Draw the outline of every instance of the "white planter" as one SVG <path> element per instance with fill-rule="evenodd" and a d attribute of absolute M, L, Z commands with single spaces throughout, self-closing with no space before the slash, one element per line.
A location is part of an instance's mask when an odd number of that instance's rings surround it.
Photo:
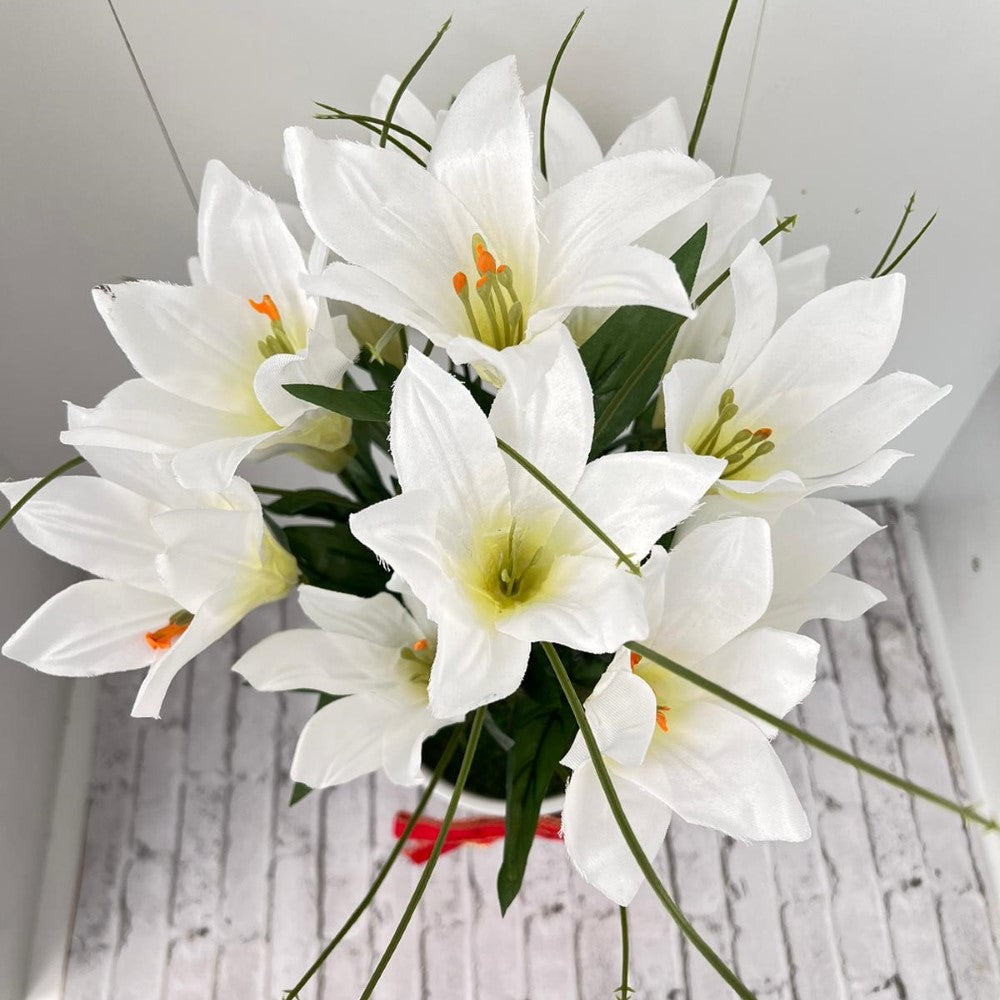
<path fill-rule="evenodd" d="M 459 813 L 468 815 L 505 816 L 505 801 L 481 795 L 464 790 L 459 803 Z M 560 794 L 543 799 L 539 815 L 549 815 L 562 812 L 566 795 Z M 446 803 L 450 801 L 454 786 L 442 777 L 435 787 L 432 797 Z M 426 781 L 430 780 L 432 772 L 425 767 L 423 771 Z"/>

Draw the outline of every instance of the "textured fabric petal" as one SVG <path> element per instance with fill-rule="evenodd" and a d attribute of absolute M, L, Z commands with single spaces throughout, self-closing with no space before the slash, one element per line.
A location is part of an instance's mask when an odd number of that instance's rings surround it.
<path fill-rule="evenodd" d="M 291 778 L 315 789 L 341 784 L 381 768 L 383 735 L 387 728 L 395 725 L 400 715 L 400 707 L 395 702 L 375 693 L 355 695 L 335 701 L 316 712 L 308 721 L 301 732 L 291 767 Z"/>
<path fill-rule="evenodd" d="M 515 607 L 498 621 L 496 628 L 526 641 L 550 641 L 592 653 L 612 652 L 625 642 L 646 635 L 647 626 L 639 580 L 626 569 L 614 565 L 614 556 L 560 555 L 551 565 L 544 586 L 544 594 Z"/>
<path fill-rule="evenodd" d="M 615 543 L 634 559 L 642 559 L 660 537 L 689 515 L 699 501 L 715 482 L 724 467 L 722 460 L 690 455 L 655 452 L 630 452 L 602 456 L 589 464 L 572 499 Z M 607 546 L 567 510 L 559 527 L 572 532 L 575 551 L 592 555 L 608 553 Z"/>
<path fill-rule="evenodd" d="M 674 264 L 669 257 L 641 247 L 625 246 L 596 252 L 579 271 L 565 271 L 547 287 L 544 300 L 536 303 L 538 310 L 531 318 L 529 329 L 545 330 L 552 322 L 561 320 L 570 307 L 617 307 L 623 305 L 649 305 L 683 316 L 691 316 L 694 310 Z"/>
<path fill-rule="evenodd" d="M 93 476 L 69 476 L 50 482 L 14 517 L 14 524 L 25 539 L 46 553 L 97 576 L 154 591 L 162 590 L 155 568 L 155 558 L 163 546 L 150 525 L 150 518 L 163 509 L 160 505 L 125 488 Z M 14 483 L 0 483 L 0 491 L 12 506 L 40 480 L 32 479 Z"/>
<path fill-rule="evenodd" d="M 779 262 L 775 266 L 775 275 L 778 286 L 778 322 L 782 323 L 791 315 L 806 303 L 820 294 L 826 289 L 826 271 L 831 250 L 825 246 L 818 246 L 802 252 Z"/>
<path fill-rule="evenodd" d="M 831 488 L 852 486 L 856 487 L 872 485 L 880 480 L 900 459 L 912 457 L 910 453 L 889 449 L 883 449 L 857 465 L 840 473 L 808 479 L 806 482 L 807 492 L 812 493 Z"/>
<path fill-rule="evenodd" d="M 738 636 L 717 652 L 696 665 L 698 673 L 774 715 L 783 717 L 804 699 L 811 689 L 815 680 L 819 643 L 808 637 L 771 628 L 754 628 Z"/>
<path fill-rule="evenodd" d="M 860 280 L 833 288 L 807 303 L 781 326 L 733 385 L 745 426 L 770 426 L 769 415 L 775 417 L 782 434 L 787 436 L 857 389 L 878 371 L 893 346 L 901 319 L 905 281 L 901 275 L 895 274 L 880 278 Z"/>
<path fill-rule="evenodd" d="M 188 610 L 195 611 L 214 593 L 234 585 L 244 567 L 252 563 L 259 551 L 264 528 L 260 512 L 205 509 L 165 511 L 153 519 L 154 530 L 161 540 L 164 550 L 158 561 L 159 572 L 169 593 L 176 596 Z"/>
<path fill-rule="evenodd" d="M 452 287 L 452 275 L 467 267 L 471 254 L 471 238 L 480 227 L 459 199 L 427 171 L 408 159 L 379 148 L 341 140 L 323 141 L 303 127 L 286 130 L 286 157 L 304 213 L 315 231 L 333 251 L 349 263 L 362 266 L 394 286 L 433 318 L 438 329 L 465 330 L 467 323 L 463 308 Z"/>
<path fill-rule="evenodd" d="M 695 291 L 702 291 L 724 268 L 740 236 L 746 241 L 746 230 L 757 214 L 770 185 L 770 180 L 759 173 L 722 178 L 698 199 L 657 226 L 643 238 L 642 244 L 670 257 L 702 226 L 707 225 L 706 241 L 700 260 Z"/>
<path fill-rule="evenodd" d="M 702 195 L 714 181 L 711 169 L 679 153 L 666 151 L 633 154 L 605 161 L 550 193 L 540 206 L 540 226 L 543 237 L 541 296 L 548 298 L 547 285 L 564 275 L 585 269 L 595 253 L 633 243 L 660 222 Z"/>
<path fill-rule="evenodd" d="M 583 474 L 593 437 L 594 417 L 592 390 L 579 353 L 565 327 L 559 327 L 528 342 L 519 353 L 520 364 L 507 368 L 507 377 L 491 408 L 489 422 L 494 434 L 527 459 L 565 493 L 572 494 Z M 518 520 L 548 518 L 554 523 L 564 508 L 547 489 L 512 459 L 504 455 L 510 490 L 513 516 Z"/>
<path fill-rule="evenodd" d="M 418 351 L 412 350 L 395 384 L 393 392 L 390 431 L 391 450 L 399 481 L 404 491 L 429 490 L 435 494 L 450 530 L 461 530 L 462 524 L 497 525 L 509 516 L 509 492 L 504 462 L 487 419 L 470 394 L 458 381 Z"/>
<path fill-rule="evenodd" d="M 546 132 L 545 136 L 547 187 L 553 190 L 601 162 L 604 157 L 598 141 L 580 113 L 558 90 L 552 89 L 546 116 Z M 541 112 L 545 87 L 538 87 L 524 98 L 532 135 L 535 167 L 540 173 L 539 140 L 541 125 Z"/>
<path fill-rule="evenodd" d="M 219 160 L 211 160 L 206 167 L 199 204 L 198 227 L 199 260 L 208 283 L 223 288 L 244 300 L 270 295 L 290 336 L 303 338 L 315 319 L 316 307 L 307 297 L 299 285 L 299 277 L 307 269 L 301 248 L 286 225 L 275 202 L 236 177 Z"/>
<path fill-rule="evenodd" d="M 276 443 L 281 433 L 280 429 L 246 436 L 222 438 L 207 441 L 180 451 L 174 457 L 171 464 L 174 474 L 181 485 L 193 490 L 214 491 L 225 489 L 231 482 L 240 464 L 253 452 L 258 452 L 262 457 L 265 450 Z"/>
<path fill-rule="evenodd" d="M 254 374 L 262 358 L 257 343 L 271 334 L 269 321 L 251 307 L 247 301 L 223 289 L 209 286 L 188 287 L 148 281 L 135 281 L 113 286 L 99 286 L 93 293 L 96 306 L 113 337 L 139 374 L 166 391 L 198 404 L 254 417 L 260 410 L 251 390 Z"/>
<path fill-rule="evenodd" d="M 224 635 L 259 603 L 251 600 L 235 601 L 229 593 L 217 594 L 209 601 L 202 605 L 186 630 L 161 657 L 152 663 L 139 689 L 132 711 L 134 717 L 158 717 L 170 684 L 179 671 L 191 660 Z"/>
<path fill-rule="evenodd" d="M 428 491 L 409 492 L 373 505 L 350 516 L 351 531 L 358 539 L 398 573 L 426 606 L 434 618 L 443 593 L 450 588 L 450 583 L 442 567 L 443 553 L 435 535 L 438 518 L 439 506 L 437 498 Z"/>
<path fill-rule="evenodd" d="M 885 600 L 885 594 L 866 583 L 838 573 L 829 573 L 801 592 L 788 594 L 779 599 L 775 599 L 759 623 L 764 626 L 793 631 L 799 630 L 806 622 L 821 618 L 842 621 L 850 621 L 864 614 L 875 605 Z"/>
<path fill-rule="evenodd" d="M 88 580 L 73 585 L 56 594 L 40 607 L 3 645 L 2 654 L 48 674 L 59 676 L 81 677 L 140 668 L 149 665 L 155 654 L 145 639 L 145 634 L 163 626 L 178 609 L 176 602 L 166 597 L 117 582 L 101 580 Z"/>
<path fill-rule="evenodd" d="M 333 300 L 353 304 L 387 320 L 415 328 L 427 336 L 440 346 L 446 346 L 463 327 L 445 327 L 439 319 L 414 302 L 394 285 L 370 271 L 358 266 L 334 261 L 321 274 L 303 279 L 304 288 Z"/>
<path fill-rule="evenodd" d="M 330 634 L 318 629 L 293 629 L 270 635 L 246 652 L 231 668 L 259 691 L 312 690 L 334 695 L 349 695 L 391 687 L 399 679 L 396 669 L 399 658 L 399 649 L 389 649 L 353 638 Z"/>
<path fill-rule="evenodd" d="M 664 606 L 654 618 L 655 608 L 650 608 L 650 633 L 645 645 L 684 665 L 693 665 L 719 649 L 757 621 L 767 608 L 772 592 L 772 570 L 769 527 L 764 519 L 733 517 L 697 528 L 674 547 L 667 559 L 663 586 Z"/>
<path fill-rule="evenodd" d="M 686 151 L 688 144 L 687 131 L 676 98 L 669 97 L 644 114 L 638 117 L 627 126 L 609 150 L 608 157 L 617 157 L 650 150 L 669 150 Z"/>
<path fill-rule="evenodd" d="M 774 332 L 777 312 L 777 284 L 773 266 L 764 248 L 759 243 L 751 242 L 732 263 L 730 278 L 734 300 L 734 322 L 728 345 L 716 376 L 720 391 L 733 385 L 759 354 Z M 715 398 L 704 400 L 706 406 L 715 407 L 719 401 Z"/>
<path fill-rule="evenodd" d="M 866 539 L 881 529 L 875 521 L 855 508 L 835 500 L 811 497 L 789 507 L 772 524 L 772 547 L 775 580 L 772 604 L 795 596 L 814 584 L 835 567 Z"/>
<path fill-rule="evenodd" d="M 715 383 L 718 365 L 703 360 L 687 359 L 675 363 L 667 373 L 662 384 L 665 430 L 668 450 L 673 453 L 683 453 L 688 450 L 685 439 L 692 428 L 692 423 L 704 408 L 711 388 Z"/>
<path fill-rule="evenodd" d="M 434 143 L 437 127 L 434 114 L 407 88 L 403 93 L 394 111 L 393 122 L 415 133 L 428 142 Z M 398 89 L 400 82 L 397 78 L 390 75 L 383 75 L 371 97 L 370 112 L 373 117 L 384 119 L 388 111 L 389 105 Z M 377 143 L 378 137 L 373 134 L 372 142 Z"/>
<path fill-rule="evenodd" d="M 414 642 L 427 637 L 401 602 L 390 595 L 385 593 L 366 598 L 302 584 L 297 592 L 301 608 L 316 625 L 337 637 L 352 638 L 374 645 L 397 650 Z"/>
<path fill-rule="evenodd" d="M 636 766 L 642 763 L 652 738 L 655 726 L 656 702 L 653 690 L 644 680 L 632 673 L 629 667 L 629 652 L 622 650 L 609 666 L 585 703 L 586 715 L 598 745 L 604 755 L 623 765 Z M 561 763 L 575 770 L 589 760 L 589 754 L 582 733 L 578 733 L 570 749 Z"/>
<path fill-rule="evenodd" d="M 423 741 L 449 723 L 434 716 L 426 705 L 412 707 L 410 711 L 397 717 L 395 723 L 382 732 L 382 767 L 389 779 L 399 785 L 414 786 L 422 783 L 421 752 Z M 460 718 L 452 721 L 461 722 Z"/>
<path fill-rule="evenodd" d="M 664 802 L 686 821 L 715 829 L 742 841 L 772 840 L 798 842 L 809 838 L 809 823 L 785 771 L 765 734 L 751 721 L 711 702 L 700 701 L 671 716 L 670 732 L 653 740 L 643 767 L 628 769 L 628 778 Z"/>
<path fill-rule="evenodd" d="M 438 718 L 447 719 L 458 717 L 475 708 L 507 697 L 517 689 L 524 676 L 530 651 L 530 642 L 513 637 L 467 617 L 449 613 L 438 619 L 438 645 L 428 688 L 431 710 Z"/>
<path fill-rule="evenodd" d="M 626 843 L 608 804 L 593 766 L 587 763 L 575 771 L 568 785 L 562 816 L 562 831 L 569 857 L 583 879 L 621 907 L 631 903 L 644 880 L 641 870 Z M 671 809 L 630 782 L 619 778 L 612 771 L 612 781 L 624 811 L 644 853 L 652 861 L 663 844 L 671 817 Z"/>
<path fill-rule="evenodd" d="M 897 371 L 861 387 L 817 417 L 791 437 L 781 442 L 769 458 L 795 470 L 803 479 L 838 473 L 858 465 L 894 438 L 920 415 L 950 392 L 951 386 L 940 388 L 917 375 Z"/>
<path fill-rule="evenodd" d="M 489 247 L 499 261 L 508 263 L 525 286 L 520 291 L 529 302 L 533 291 L 531 283 L 537 270 L 538 246 L 531 140 L 515 59 L 511 55 L 483 68 L 462 88 L 444 118 L 427 161 L 427 171 L 452 192 L 477 221 Z M 471 260 L 471 231 L 466 234 L 467 258 Z"/>

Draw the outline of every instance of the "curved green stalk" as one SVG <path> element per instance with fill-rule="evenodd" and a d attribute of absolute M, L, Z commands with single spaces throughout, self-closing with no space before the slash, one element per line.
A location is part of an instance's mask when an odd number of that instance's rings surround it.
<path fill-rule="evenodd" d="M 618 1000 L 627 1000 L 632 992 L 629 986 L 629 933 L 626 907 L 620 905 L 619 910 L 621 931 L 622 953 L 622 960 L 621 983 L 617 991 Z"/>
<path fill-rule="evenodd" d="M 739 0 L 732 0 L 729 8 L 719 37 L 694 128 L 689 142 L 688 155 L 694 157 L 700 136 L 710 103 L 715 83 L 721 64 L 722 56 Z"/>
<path fill-rule="evenodd" d="M 889 258 L 897 243 L 903 231 L 909 215 L 912 213 L 915 203 L 916 192 L 913 192 L 908 200 L 899 223 L 886 249 L 870 276 L 872 278 L 878 277 L 881 270 Z"/>
<path fill-rule="evenodd" d="M 366 121 L 364 116 L 343 113 L 339 114 L 313 115 L 314 119 L 321 120 L 342 120 L 354 122 L 373 133 L 381 136 L 382 128 L 374 122 L 383 120 Z M 426 162 L 402 142 L 390 134 L 387 141 L 400 150 L 421 166 L 426 168 Z"/>
<path fill-rule="evenodd" d="M 321 120 L 348 120 L 367 126 L 377 126 L 379 131 L 388 120 L 371 115 L 357 114 L 346 112 L 342 109 L 316 101 L 316 105 L 331 113 L 326 115 L 316 114 L 312 117 Z M 430 152 L 432 148 L 431 144 L 420 135 L 405 127 L 389 120 L 389 126 L 392 132 L 396 132 L 421 146 L 425 151 Z"/>
<path fill-rule="evenodd" d="M 369 1000 L 403 936 L 428 884 L 442 850 L 470 770 L 484 722 L 486 707 L 482 706 L 475 711 L 465 752 L 453 792 L 430 856 L 393 935 L 359 999 Z"/>
<path fill-rule="evenodd" d="M 379 146 L 384 148 L 387 143 L 394 113 L 402 97 L 409 85 L 436 47 L 451 24 L 452 18 L 449 16 L 437 33 L 435 37 L 414 64 L 401 81 L 388 106 L 379 137 Z"/>
<path fill-rule="evenodd" d="M 539 131 L 539 163 L 541 175 L 547 179 L 547 167 L 545 139 L 547 115 L 555 76 L 564 53 L 568 45 L 584 16 L 586 10 L 581 10 L 561 44 L 557 52 L 549 73 L 546 83 L 541 111 Z"/>
<path fill-rule="evenodd" d="M 625 643 L 627 648 L 748 714 L 793 737 L 805 744 L 915 797 L 922 798 L 959 815 L 965 820 L 977 823 L 992 831 L 1000 829 L 996 820 L 983 815 L 970 806 L 965 806 L 896 775 L 849 753 L 766 711 L 720 685 L 677 663 L 660 653 L 636 642 Z"/>
<path fill-rule="evenodd" d="M 634 560 L 621 549 L 594 521 L 542 472 L 528 460 L 502 439 L 497 438 L 497 443 L 500 449 L 518 464 L 542 485 L 581 521 L 597 538 L 603 542 L 634 575 L 641 575 L 641 570 Z"/>
<path fill-rule="evenodd" d="M 627 845 L 652 890 L 684 935 L 742 1000 L 756 1000 L 755 996 L 726 965 L 722 959 L 700 935 L 669 894 L 642 848 L 627 818 L 582 705 L 564 665 L 551 643 L 542 641 L 541 645 L 548 658 L 581 732 L 609 807 Z"/>
<path fill-rule="evenodd" d="M 878 276 L 883 276 L 892 272 L 902 261 L 909 253 L 924 235 L 936 219 L 937 213 L 936 211 L 927 221 L 914 237 L 894 259 L 880 272 Z"/>
<path fill-rule="evenodd" d="M 779 220 L 774 227 L 760 241 L 760 246 L 765 246 L 781 233 L 793 229 L 797 221 L 797 215 L 792 215 Z M 727 268 L 694 300 L 694 307 L 699 307 L 730 277 L 731 269 Z"/>
<path fill-rule="evenodd" d="M 54 469 L 43 477 L 20 498 L 0 519 L 0 530 L 9 523 L 20 510 L 41 490 L 52 481 L 71 469 L 83 463 L 85 459 L 81 456 L 77 456 Z"/>
<path fill-rule="evenodd" d="M 367 893 L 336 934 L 324 948 L 314 962 L 294 987 L 286 993 L 285 1000 L 295 1000 L 301 992 L 362 915 L 371 903 L 404 847 L 427 805 L 434 790 L 457 748 L 462 729 L 457 725 L 438 763 L 408 822 L 390 852 Z"/>

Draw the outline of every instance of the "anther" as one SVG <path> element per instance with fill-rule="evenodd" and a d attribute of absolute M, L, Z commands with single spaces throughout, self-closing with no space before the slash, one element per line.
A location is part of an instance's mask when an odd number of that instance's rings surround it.
<path fill-rule="evenodd" d="M 642 659 L 641 655 L 635 652 L 630 652 L 630 667 L 633 672 L 641 660 Z"/>
<path fill-rule="evenodd" d="M 420 652 L 428 648 L 428 641 L 422 638 L 412 644 L 412 649 L 416 652 Z"/>
<path fill-rule="evenodd" d="M 656 717 L 656 724 L 664 733 L 668 733 L 669 729 L 667 721 L 666 712 L 670 711 L 669 706 L 657 706 Z"/>
<path fill-rule="evenodd" d="M 457 271 L 453 277 L 453 287 L 456 294 L 461 297 L 468 295 L 468 280 L 466 274 L 461 271 Z"/>
<path fill-rule="evenodd" d="M 281 319 L 280 314 L 273 300 L 270 295 L 264 294 L 262 298 L 259 302 L 249 299 L 249 303 L 252 308 L 259 313 L 268 317 L 272 323 L 280 323 Z"/>

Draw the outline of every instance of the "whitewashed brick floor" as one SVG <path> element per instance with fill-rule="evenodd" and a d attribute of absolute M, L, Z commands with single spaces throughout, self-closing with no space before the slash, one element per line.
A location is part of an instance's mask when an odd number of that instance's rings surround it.
<path fill-rule="evenodd" d="M 287 608 L 263 609 L 199 659 L 176 684 L 160 722 L 138 722 L 127 715 L 139 678 L 121 675 L 104 680 L 83 877 L 66 985 L 66 1000 L 279 1000 L 357 901 L 391 845 L 392 815 L 414 803 L 415 794 L 367 778 L 287 809 L 289 757 L 312 698 L 263 696 L 238 683 L 228 669 L 237 653 L 281 625 Z M 747 846 L 676 821 L 657 863 L 687 914 L 762 1000 L 999 1000 L 998 951 L 975 842 L 956 819 L 782 738 L 778 748 L 811 817 L 815 836 L 805 845 Z M 469 849 L 443 856 L 419 914 L 376 994 L 388 1000 L 612 1000 L 619 960 L 617 911 L 572 874 L 559 843 L 537 842 L 521 897 L 502 921 L 493 888 L 500 847 Z M 848 568 L 889 596 L 865 620 L 813 630 L 824 645 L 818 682 L 797 720 L 816 733 L 950 795 L 964 792 L 952 732 L 898 550 L 892 509 L 876 509 L 891 527 L 862 546 Z M 698 955 L 691 953 L 647 890 L 631 908 L 633 984 L 642 1000 L 715 1000 L 732 996 Z M 414 884 L 418 869 L 402 861 L 370 912 L 333 957 L 309 999 L 357 997 Z"/>

